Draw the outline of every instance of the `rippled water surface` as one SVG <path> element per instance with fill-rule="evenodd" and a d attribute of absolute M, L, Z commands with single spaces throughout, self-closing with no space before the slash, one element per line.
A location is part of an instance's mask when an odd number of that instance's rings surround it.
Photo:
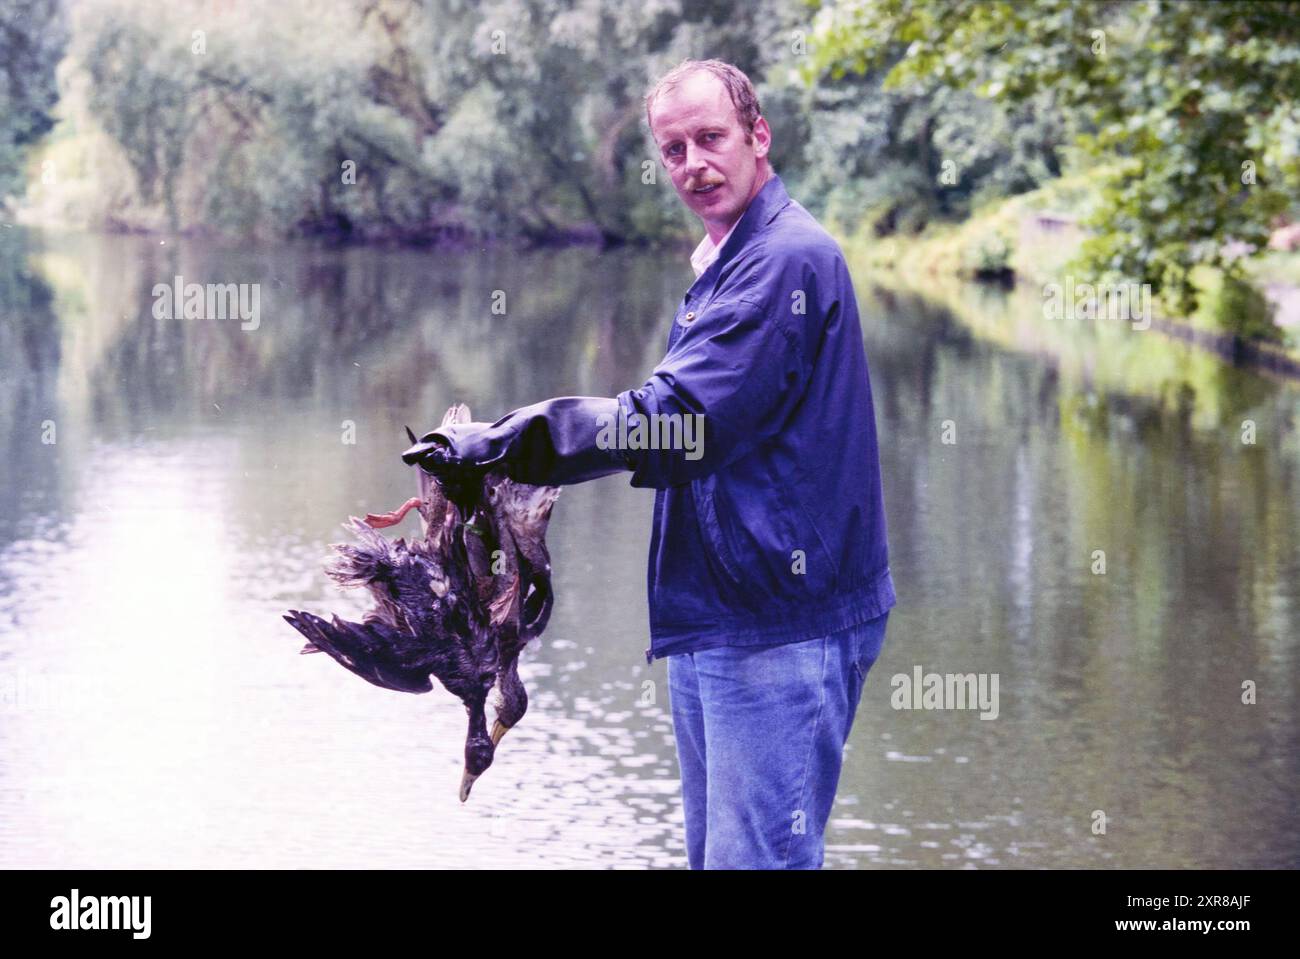
<path fill-rule="evenodd" d="M 558 601 L 545 637 L 522 665 L 531 707 L 465 805 L 457 801 L 465 711 L 448 693 L 408 696 L 368 686 L 324 657 L 306 657 L 281 612 L 293 607 L 360 618 L 362 598 L 333 588 L 321 568 L 348 515 L 393 508 L 415 492 L 402 425 L 429 430 L 452 401 L 465 399 L 480 419 L 556 394 L 610 395 L 641 382 L 660 355 L 676 303 L 692 279 L 683 255 L 576 250 L 527 254 L 238 247 L 145 238 L 35 237 L 5 228 L 0 246 L 0 866 L 507 866 L 684 867 L 682 819 L 664 661 L 646 667 L 645 568 L 652 496 L 614 477 L 564 490 L 550 529 Z M 852 734 L 827 846 L 828 867 L 1294 866 L 1300 863 L 1297 636 L 1300 632 L 1300 391 L 1143 332 L 1045 321 L 1030 299 L 971 290 L 919 300 L 857 279 L 879 421 L 894 573 L 900 599 Z M 890 677 L 914 670 L 999 674 L 999 715 L 892 709 Z M 153 287 L 179 274 L 188 282 L 260 283 L 260 321 L 155 319 Z M 491 312 L 495 290 L 505 291 L 506 315 Z"/>

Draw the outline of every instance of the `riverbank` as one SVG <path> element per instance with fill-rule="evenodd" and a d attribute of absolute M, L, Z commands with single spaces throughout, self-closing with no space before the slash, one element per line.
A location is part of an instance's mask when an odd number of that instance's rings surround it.
<path fill-rule="evenodd" d="M 887 282 L 923 294 L 938 282 L 967 280 L 1039 291 L 1044 303 L 1049 285 L 1081 280 L 1070 267 L 1088 233 L 1079 223 L 1089 215 L 1095 196 L 1084 175 L 1060 179 L 1038 190 L 988 205 L 962 224 L 934 226 L 919 235 L 880 237 L 859 233 L 839 239 L 849 257 Z M 1247 284 L 1226 283 L 1222 271 L 1198 266 L 1191 277 L 1198 291 L 1198 309 L 1190 316 L 1178 315 L 1156 296 L 1151 298 L 1151 328 L 1211 350 L 1230 361 L 1264 368 L 1300 378 L 1300 252 L 1271 251 L 1246 261 Z"/>

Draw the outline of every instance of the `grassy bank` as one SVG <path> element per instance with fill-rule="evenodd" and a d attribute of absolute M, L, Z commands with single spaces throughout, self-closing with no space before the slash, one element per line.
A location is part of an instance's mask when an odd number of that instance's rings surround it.
<path fill-rule="evenodd" d="M 935 225 L 919 234 L 878 237 L 863 232 L 841 239 L 847 255 L 856 263 L 882 275 L 883 279 L 919 292 L 935 287 L 935 282 L 954 279 L 996 281 L 1042 292 L 1048 284 L 1063 284 L 1068 276 L 1080 283 L 1087 279 L 1072 265 L 1087 234 L 1078 224 L 1090 215 L 1096 196 L 1086 175 L 1063 178 L 1034 191 L 987 205 L 963 223 Z M 1197 307 L 1191 315 L 1180 315 L 1156 294 L 1152 298 L 1152 314 L 1158 328 L 1204 341 L 1238 357 L 1286 367 L 1300 362 L 1300 327 L 1294 312 L 1300 298 L 1300 253 L 1271 252 L 1247 261 L 1247 283 L 1230 280 L 1221 270 L 1200 266 L 1191 275 L 1197 291 Z M 1278 310 L 1265 295 L 1265 291 L 1286 308 Z"/>

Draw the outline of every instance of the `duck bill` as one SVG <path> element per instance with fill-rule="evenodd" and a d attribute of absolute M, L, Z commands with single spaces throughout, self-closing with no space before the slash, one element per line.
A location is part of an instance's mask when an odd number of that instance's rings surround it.
<path fill-rule="evenodd" d="M 491 739 L 494 747 L 498 744 L 511 727 L 504 725 L 499 719 L 495 721 L 491 734 Z"/>
<path fill-rule="evenodd" d="M 472 773 L 467 769 L 464 770 L 459 792 L 459 798 L 462 803 L 466 802 L 470 794 L 472 786 L 478 777 L 478 775 Z"/>

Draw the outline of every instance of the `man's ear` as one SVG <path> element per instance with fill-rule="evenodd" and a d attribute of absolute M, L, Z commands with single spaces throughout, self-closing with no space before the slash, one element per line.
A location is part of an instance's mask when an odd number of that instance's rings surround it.
<path fill-rule="evenodd" d="M 765 119 L 760 116 L 755 122 L 753 134 L 755 145 L 755 155 L 759 158 L 765 157 L 770 150 L 771 140 L 771 130 Z"/>

